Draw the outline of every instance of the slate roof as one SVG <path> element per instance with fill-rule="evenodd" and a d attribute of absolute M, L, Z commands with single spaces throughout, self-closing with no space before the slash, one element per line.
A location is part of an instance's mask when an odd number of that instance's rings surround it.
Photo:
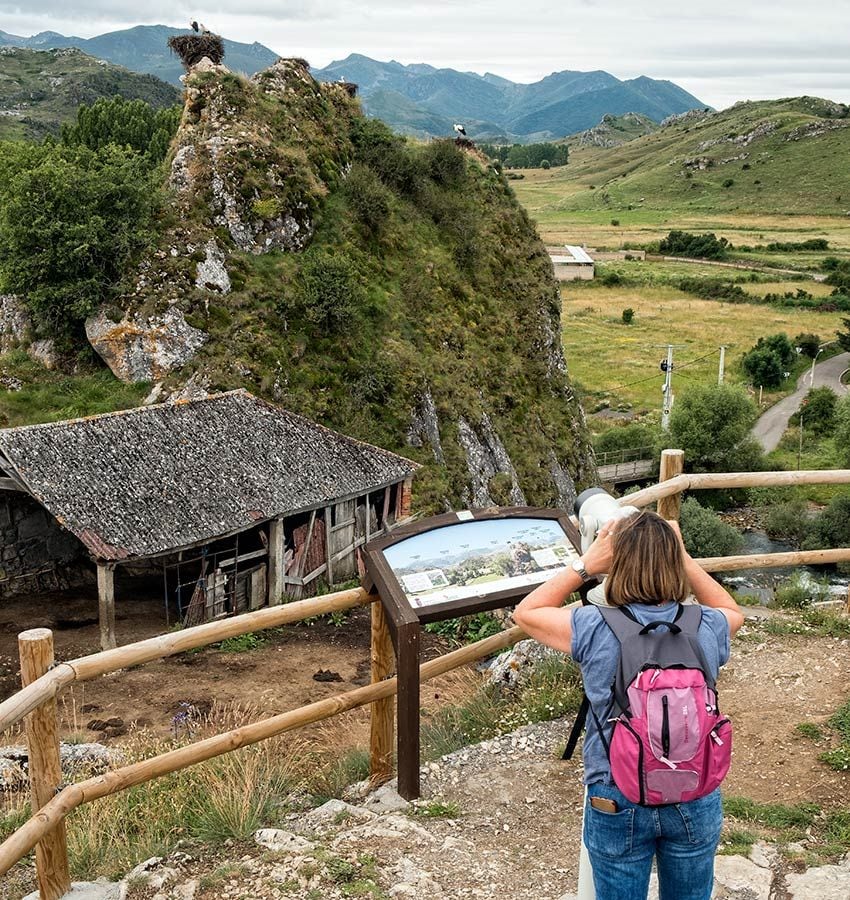
<path fill-rule="evenodd" d="M 10 464 L 11 474 L 24 484 L 41 504 L 103 561 L 154 555 L 243 530 L 255 522 L 323 506 L 332 501 L 361 494 L 410 477 L 419 465 L 400 456 L 340 434 L 238 390 L 191 401 L 155 405 L 81 419 L 0 430 L 0 449 Z"/>

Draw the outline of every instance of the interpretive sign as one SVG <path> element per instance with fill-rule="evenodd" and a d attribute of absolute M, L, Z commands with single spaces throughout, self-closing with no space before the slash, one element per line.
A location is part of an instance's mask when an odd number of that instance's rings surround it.
<path fill-rule="evenodd" d="M 364 546 L 363 555 L 366 570 L 365 589 L 380 593 L 396 655 L 398 674 L 398 756 L 399 792 L 408 799 L 419 796 L 419 648 L 421 624 L 514 605 L 537 586 L 564 569 L 579 555 L 580 535 L 563 510 L 515 507 L 449 513 L 404 525 Z"/>

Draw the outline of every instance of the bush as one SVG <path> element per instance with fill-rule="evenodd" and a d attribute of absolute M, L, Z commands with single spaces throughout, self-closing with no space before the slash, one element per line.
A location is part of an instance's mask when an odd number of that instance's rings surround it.
<path fill-rule="evenodd" d="M 723 238 L 718 239 L 714 233 L 694 234 L 678 230 L 672 230 L 659 244 L 659 252 L 665 254 L 708 259 L 722 259 L 726 257 L 731 246 L 727 239 Z"/>
<path fill-rule="evenodd" d="M 806 505 L 802 499 L 796 499 L 769 506 L 762 514 L 762 523 L 768 535 L 773 539 L 786 541 L 799 548 L 804 544 L 811 528 L 811 520 L 807 512 Z"/>
<path fill-rule="evenodd" d="M 845 394 L 836 403 L 834 414 L 834 441 L 841 465 L 850 466 L 850 394 Z"/>
<path fill-rule="evenodd" d="M 325 250 L 309 250 L 303 257 L 299 279 L 300 285 L 300 310 L 308 321 L 332 332 L 338 331 L 349 323 L 355 311 L 365 301 L 365 291 L 360 282 L 357 272 L 349 259 L 342 254 L 332 254 Z"/>
<path fill-rule="evenodd" d="M 703 299 L 720 300 L 732 302 L 750 302 L 750 295 L 737 284 L 717 278 L 701 278 L 687 277 L 680 280 L 678 286 L 680 290 L 694 295 Z"/>
<path fill-rule="evenodd" d="M 623 324 L 628 325 L 632 324 L 634 317 L 635 313 L 633 308 L 626 308 L 622 310 L 621 320 Z"/>
<path fill-rule="evenodd" d="M 597 454 L 630 449 L 640 449 L 648 447 L 653 448 L 657 442 L 657 432 L 648 426 L 637 424 L 630 424 L 621 426 L 614 426 L 594 439 L 594 448 Z"/>
<path fill-rule="evenodd" d="M 837 495 L 831 500 L 826 508 L 814 519 L 809 535 L 805 541 L 803 549 L 822 549 L 850 547 L 850 495 Z"/>
<path fill-rule="evenodd" d="M 830 434 L 835 428 L 835 411 L 838 398 L 834 391 L 830 387 L 823 386 L 809 390 L 798 410 L 792 418 L 793 422 L 798 425 L 802 422 L 805 429 L 817 435 L 822 436 Z"/>
<path fill-rule="evenodd" d="M 432 180 L 443 187 L 452 188 L 458 187 L 464 177 L 466 169 L 466 160 L 463 152 L 458 149 L 452 141 L 446 140 L 435 140 L 425 146 L 421 152 L 426 172 Z"/>
<path fill-rule="evenodd" d="M 749 471 L 761 469 L 764 461 L 760 448 L 748 434 L 757 417 L 755 405 L 742 388 L 728 384 L 718 385 L 695 385 L 684 392 L 672 410 L 667 446 L 683 449 L 692 471 Z"/>
<path fill-rule="evenodd" d="M 794 339 L 794 345 L 799 348 L 801 354 L 813 359 L 816 357 L 820 347 L 820 336 L 810 333 L 800 333 Z"/>
<path fill-rule="evenodd" d="M 379 234 L 386 223 L 390 213 L 390 194 L 378 177 L 371 169 L 360 163 L 354 163 L 343 184 L 343 193 L 350 207 L 361 224 L 371 233 L 375 235 Z"/>
<path fill-rule="evenodd" d="M 684 542 L 689 554 L 697 558 L 735 555 L 740 551 L 743 542 L 740 534 L 731 526 L 723 522 L 714 512 L 701 506 L 697 500 L 689 497 L 682 502 L 680 517 L 680 525 Z"/>
<path fill-rule="evenodd" d="M 551 168 L 551 164 L 548 159 L 543 159 L 540 163 L 540 168 L 546 170 L 550 169 Z"/>
<path fill-rule="evenodd" d="M 734 184 L 734 179 L 730 178 L 728 178 L 723 181 L 722 186 L 723 188 L 727 188 L 727 189 L 733 186 Z"/>
<path fill-rule="evenodd" d="M 611 226 L 618 227 L 620 226 L 620 220 L 615 218 L 616 219 L 611 219 L 611 223 L 610 221 Z"/>
<path fill-rule="evenodd" d="M 154 235 L 153 218 L 160 199 L 147 160 L 136 152 L 110 144 L 96 151 L 83 146 L 20 143 L 0 144 L 0 288 L 23 295 L 40 334 L 60 339 L 81 338 L 84 319 L 116 293 L 119 280 L 137 254 L 150 244 Z"/>
<path fill-rule="evenodd" d="M 742 357 L 742 368 L 752 381 L 754 385 L 758 387 L 775 388 L 780 386 L 784 376 L 784 370 L 778 355 L 766 348 L 753 348 Z"/>
<path fill-rule="evenodd" d="M 812 579 L 807 573 L 797 571 L 792 574 L 789 580 L 778 587 L 775 592 L 773 603 L 776 607 L 786 609 L 802 609 L 820 600 L 828 599 L 829 595 L 828 587 Z"/>

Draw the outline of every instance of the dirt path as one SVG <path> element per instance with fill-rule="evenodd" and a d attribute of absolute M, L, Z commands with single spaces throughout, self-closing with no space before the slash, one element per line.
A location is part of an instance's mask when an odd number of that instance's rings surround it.
<path fill-rule="evenodd" d="M 792 415 L 796 412 L 807 393 L 812 387 L 828 386 L 841 396 L 848 390 L 840 381 L 840 376 L 850 365 L 850 353 L 841 353 L 816 365 L 814 372 L 814 386 L 812 382 L 810 368 L 798 378 L 796 391 L 772 406 L 759 418 L 752 430 L 752 434 L 767 452 L 774 450 L 778 445 Z"/>

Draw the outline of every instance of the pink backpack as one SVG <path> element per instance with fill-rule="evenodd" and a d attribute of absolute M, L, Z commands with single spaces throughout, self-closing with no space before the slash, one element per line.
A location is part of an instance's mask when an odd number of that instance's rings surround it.
<path fill-rule="evenodd" d="M 614 722 L 609 744 L 598 720 L 597 724 L 610 761 L 612 778 L 629 801 L 647 806 L 685 802 L 702 797 L 718 787 L 728 771 L 731 760 L 732 728 L 730 720 L 720 715 L 714 679 L 709 669 L 697 637 L 703 610 L 697 605 L 680 605 L 674 622 L 654 621 L 642 626 L 626 608 L 598 608 L 620 643 L 621 652 L 608 722 Z"/>

